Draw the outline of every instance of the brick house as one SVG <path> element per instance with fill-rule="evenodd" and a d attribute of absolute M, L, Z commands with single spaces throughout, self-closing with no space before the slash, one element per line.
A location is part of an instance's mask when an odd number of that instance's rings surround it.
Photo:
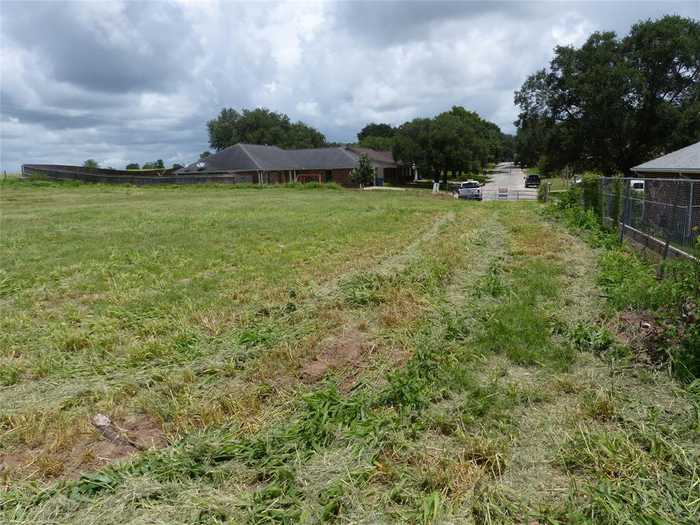
<path fill-rule="evenodd" d="M 338 147 L 284 150 L 276 146 L 259 145 L 238 143 L 178 170 L 177 175 L 223 175 L 234 176 L 237 182 L 264 184 L 317 181 L 318 182 L 333 182 L 346 186 L 353 186 L 351 175 L 362 154 L 366 154 L 377 172 L 378 183 L 382 183 L 385 177 L 392 182 L 400 183 L 409 179 L 409 169 L 394 160 L 390 152 L 381 152 L 362 148 Z"/>
<path fill-rule="evenodd" d="M 402 185 L 410 182 L 413 178 L 410 167 L 394 160 L 392 152 L 388 151 L 372 150 L 374 149 L 352 146 L 348 146 L 347 150 L 359 158 L 362 155 L 366 155 L 374 167 L 377 175 L 377 180 L 382 182 L 378 185 L 382 185 L 385 181 L 395 185 Z"/>

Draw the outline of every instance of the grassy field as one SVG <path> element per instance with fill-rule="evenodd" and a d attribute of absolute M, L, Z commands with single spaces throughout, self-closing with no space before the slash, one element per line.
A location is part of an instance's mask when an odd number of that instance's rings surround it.
<path fill-rule="evenodd" d="M 135 188 L 9 181 L 1 185 L 0 320 L 0 518 L 3 523 L 633 523 L 696 523 L 700 512 L 700 478 L 697 471 L 700 388 L 681 386 L 664 373 L 630 360 L 622 342 L 611 346 L 600 327 L 615 316 L 601 298 L 598 252 L 541 213 L 537 202 L 463 203 L 422 192 L 367 192 L 325 189 L 199 187 Z M 107 442 L 89 423 L 95 413 L 108 414 L 136 446 Z"/>

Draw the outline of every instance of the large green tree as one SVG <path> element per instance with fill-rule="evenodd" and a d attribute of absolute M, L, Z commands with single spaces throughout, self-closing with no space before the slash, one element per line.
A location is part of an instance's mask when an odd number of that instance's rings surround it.
<path fill-rule="evenodd" d="M 395 137 L 367 136 L 362 139 L 359 143 L 360 146 L 368 148 L 375 150 L 386 151 L 391 151 L 393 147 L 394 143 Z"/>
<path fill-rule="evenodd" d="M 358 141 L 361 143 L 366 137 L 379 137 L 392 138 L 396 133 L 396 129 L 392 125 L 384 123 L 369 123 L 357 134 Z"/>
<path fill-rule="evenodd" d="M 431 137 L 432 133 L 433 123 L 432 119 L 426 118 L 416 118 L 399 126 L 394 141 L 392 152 L 395 159 L 402 161 L 410 165 L 415 164 L 419 171 L 419 174 L 423 177 L 432 177 L 433 169 L 433 154 Z"/>
<path fill-rule="evenodd" d="M 450 172 L 455 175 L 464 172 L 476 172 L 482 169 L 490 162 L 501 160 L 505 151 L 504 143 L 505 139 L 498 126 L 481 118 L 477 113 L 469 111 L 460 106 L 454 106 L 450 111 L 444 112 L 431 119 L 415 119 L 398 127 L 394 140 L 393 155 L 398 159 L 409 164 L 415 163 L 422 176 L 432 177 L 435 172 L 439 172 L 445 181 Z"/>
<path fill-rule="evenodd" d="M 265 108 L 258 108 L 251 110 L 244 109 L 240 112 L 230 108 L 224 108 L 218 117 L 207 123 L 210 146 L 218 151 L 240 142 L 255 144 L 275 145 L 284 148 L 307 148 L 322 147 L 326 145 L 326 140 L 323 134 L 311 127 L 301 122 L 292 123 L 287 115 L 271 111 Z"/>
<path fill-rule="evenodd" d="M 164 162 L 161 158 L 157 160 L 152 162 L 147 162 L 143 164 L 142 169 L 146 170 L 149 169 L 164 169 L 165 167 Z"/>
<path fill-rule="evenodd" d="M 394 145 L 394 141 L 397 131 L 392 125 L 384 123 L 370 123 L 365 126 L 357 135 L 359 145 L 376 150 L 384 150 L 391 151 Z"/>
<path fill-rule="evenodd" d="M 621 39 L 611 32 L 593 33 L 580 48 L 558 46 L 549 67 L 530 76 L 515 95 L 515 102 L 521 109 L 517 123 L 516 155 L 520 163 L 531 165 L 538 163 L 546 170 L 556 170 L 568 166 L 583 169 L 596 169 L 608 174 L 627 171 L 633 166 L 656 156 L 700 139 L 700 22 L 677 16 L 667 16 L 655 21 L 649 20 L 634 25 L 628 35 Z"/>

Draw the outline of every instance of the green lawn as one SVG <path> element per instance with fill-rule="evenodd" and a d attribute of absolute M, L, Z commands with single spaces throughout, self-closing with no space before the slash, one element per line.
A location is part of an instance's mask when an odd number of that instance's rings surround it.
<path fill-rule="evenodd" d="M 466 203 L 420 191 L 380 192 L 328 189 L 204 187 L 148 188 L 8 181 L 1 187 L 0 292 L 0 518 L 3 523 L 637 523 L 695 523 L 698 516 L 697 427 L 695 399 L 663 372 L 635 366 L 618 355 L 599 357 L 580 341 L 606 320 L 598 283 L 598 253 L 541 214 L 538 202 Z M 89 423 L 95 413 L 107 414 L 139 448 L 107 442 Z"/>
<path fill-rule="evenodd" d="M 541 179 L 541 184 L 550 184 L 550 190 L 555 191 L 561 190 L 565 190 L 569 189 L 571 185 L 569 180 L 563 179 L 559 177 L 555 177 L 551 178 Z"/>

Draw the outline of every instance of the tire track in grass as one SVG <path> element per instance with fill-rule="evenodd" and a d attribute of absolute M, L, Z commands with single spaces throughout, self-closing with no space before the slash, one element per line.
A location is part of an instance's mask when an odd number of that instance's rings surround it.
<path fill-rule="evenodd" d="M 433 321 L 446 352 L 464 350 L 463 361 L 448 364 L 448 376 L 469 370 L 473 377 L 466 376 L 445 391 L 446 401 L 428 402 L 428 408 L 416 415 L 415 424 L 420 430 L 389 463 L 399 473 L 386 482 L 405 486 L 399 505 L 389 505 L 390 520 L 420 520 L 420 509 L 430 509 L 444 521 L 466 522 L 483 521 L 491 508 L 483 503 L 494 487 L 502 487 L 514 469 L 513 475 L 533 474 L 525 456 L 528 450 L 529 432 L 542 429 L 525 425 L 527 413 L 540 410 L 547 414 L 548 395 L 537 391 L 537 385 L 524 383 L 524 378 L 550 370 L 549 360 L 558 367 L 558 358 L 549 354 L 558 350 L 558 342 L 550 340 L 550 333 L 541 334 L 548 347 L 544 349 L 537 348 L 540 337 L 536 337 L 521 350 L 519 342 L 500 338 L 499 334 L 488 330 L 488 323 L 500 322 L 499 329 L 517 332 L 522 307 L 533 309 L 537 315 L 545 315 L 547 310 L 559 307 L 565 294 L 559 292 L 561 273 L 554 267 L 544 281 L 534 280 L 543 269 L 542 258 L 557 266 L 551 256 L 562 248 L 540 240 L 529 249 L 533 236 L 524 235 L 519 225 L 525 219 L 533 220 L 531 207 L 522 211 L 500 209 L 493 214 L 497 219 L 483 228 L 489 243 L 481 249 L 482 260 L 467 270 L 455 272 L 454 281 L 445 291 L 445 300 Z M 378 502 L 374 500 L 372 508 L 359 508 L 350 521 L 361 521 L 372 515 Z M 487 327 L 486 339 L 474 327 Z M 461 420 L 460 412 L 465 410 L 471 422 Z M 503 372 L 495 369 L 493 360 L 500 361 Z M 532 478 L 522 476 L 521 483 L 532 484 Z M 503 374 L 516 377 L 514 382 L 504 380 Z M 440 475 L 440 470 L 452 472 L 447 478 Z M 455 485 L 452 478 L 462 480 L 463 486 Z M 458 347 L 451 346 L 448 341 L 457 339 Z M 507 346 L 515 342 L 515 351 Z M 516 365 L 522 360 L 528 367 Z M 419 460 L 419 468 L 410 466 Z M 411 502 L 419 507 L 411 511 Z M 427 455 L 420 450 L 434 450 Z"/>
<path fill-rule="evenodd" d="M 444 479 L 445 490 L 451 491 L 471 477 L 487 475 L 480 466 L 468 459 L 469 452 L 457 451 L 454 443 L 445 441 L 444 436 L 431 433 L 430 412 L 442 396 L 453 390 L 460 392 L 466 386 L 461 383 L 462 365 L 478 366 L 470 355 L 465 362 L 460 362 L 461 343 L 468 336 L 478 308 L 474 284 L 484 278 L 493 264 L 504 257 L 505 235 L 497 209 L 492 211 L 477 228 L 464 235 L 460 247 L 465 254 L 443 287 L 432 295 L 432 306 L 422 324 L 423 335 L 417 335 L 417 353 L 404 371 L 398 371 L 384 394 L 390 405 L 404 412 L 405 421 L 397 422 L 394 427 L 377 447 L 377 454 L 369 479 L 345 480 L 346 496 L 342 521 L 366 523 L 405 521 L 420 522 L 425 519 L 424 513 L 429 506 L 438 512 L 442 504 L 440 495 L 416 493 L 409 488 L 403 489 L 410 478 L 391 473 L 416 460 L 405 456 L 414 445 L 424 437 L 431 456 L 439 459 L 435 465 L 425 464 L 419 475 Z M 391 497 L 375 497 L 383 490 L 387 492 L 392 484 Z M 408 439 L 399 450 L 393 450 L 395 440 L 402 442 Z M 448 469 L 447 478 L 437 473 L 442 469 Z"/>

